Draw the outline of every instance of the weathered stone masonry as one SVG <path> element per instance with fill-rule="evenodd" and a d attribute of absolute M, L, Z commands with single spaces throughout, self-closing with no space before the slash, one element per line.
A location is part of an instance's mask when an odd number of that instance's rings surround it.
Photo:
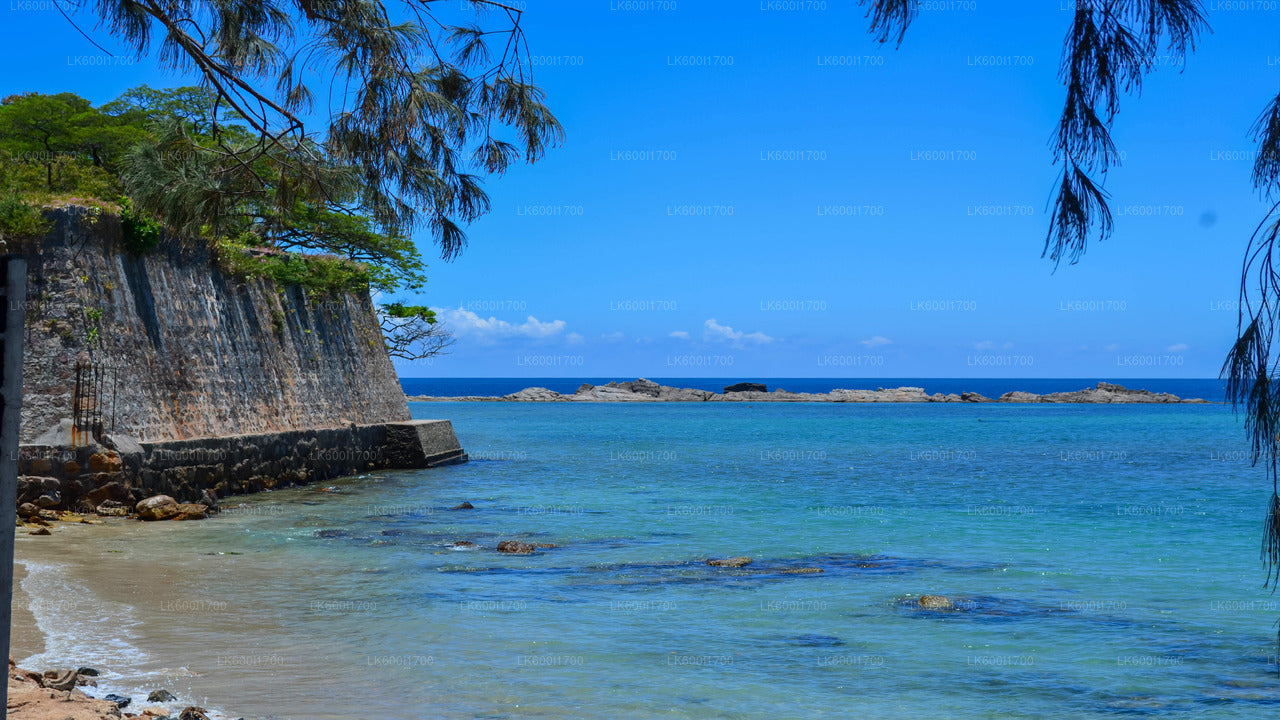
<path fill-rule="evenodd" d="M 64 508 L 108 498 L 126 503 L 156 491 L 195 501 L 206 487 L 222 496 L 378 468 L 413 467 L 466 459 L 448 421 L 412 421 L 368 296 L 308 297 L 301 287 L 279 288 L 266 279 L 238 280 L 221 272 L 201 242 L 139 256 L 123 250 L 118 218 L 76 207 L 51 212 L 55 227 L 44 240 L 24 253 L 29 263 L 20 466 L 28 496 L 35 485 L 56 479 Z M 96 368 L 98 383 L 90 402 L 106 447 L 67 442 L 76 394 L 77 362 Z"/>

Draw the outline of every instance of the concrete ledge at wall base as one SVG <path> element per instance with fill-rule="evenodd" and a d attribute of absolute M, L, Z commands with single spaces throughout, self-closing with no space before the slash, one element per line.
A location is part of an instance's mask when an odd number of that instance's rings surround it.
<path fill-rule="evenodd" d="M 403 467 L 407 468 L 430 467 L 466 462 L 468 458 L 460 446 L 450 422 L 446 420 L 413 420 L 383 424 L 386 434 L 382 449 L 392 467 Z"/>
<path fill-rule="evenodd" d="M 128 506 L 155 494 L 169 495 L 181 502 L 197 502 L 208 489 L 220 498 L 356 474 L 372 470 L 426 468 L 468 460 L 448 420 L 415 420 L 397 422 L 141 443 L 125 437 L 104 437 L 107 448 L 98 444 L 76 448 L 47 445 L 27 445 L 20 447 L 18 503 L 31 502 L 42 507 L 90 512 L 108 499 Z"/>

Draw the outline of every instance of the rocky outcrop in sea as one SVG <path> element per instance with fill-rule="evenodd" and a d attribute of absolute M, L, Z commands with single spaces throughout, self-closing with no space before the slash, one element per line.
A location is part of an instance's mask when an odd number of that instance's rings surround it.
<path fill-rule="evenodd" d="M 634 381 L 614 382 L 599 386 L 583 384 L 572 394 L 565 394 L 541 387 L 530 387 L 505 396 L 465 396 L 459 397 L 409 396 L 410 401 L 475 401 L 540 402 L 859 402 L 920 403 L 929 402 L 980 403 L 1051 403 L 1142 404 L 1207 403 L 1202 399 L 1184 399 L 1170 393 L 1155 393 L 1142 389 L 1133 390 L 1117 384 L 1099 382 L 1096 386 L 1076 391 L 1039 394 L 1020 391 L 1012 391 L 993 399 L 974 392 L 956 394 L 928 393 L 921 387 L 879 388 L 875 390 L 855 389 L 836 389 L 826 393 L 798 393 L 779 388 L 770 391 L 758 389 L 738 389 L 745 385 L 761 388 L 766 386 L 754 383 L 744 383 L 726 388 L 726 392 L 720 393 L 696 389 L 665 386 L 643 378 Z"/>

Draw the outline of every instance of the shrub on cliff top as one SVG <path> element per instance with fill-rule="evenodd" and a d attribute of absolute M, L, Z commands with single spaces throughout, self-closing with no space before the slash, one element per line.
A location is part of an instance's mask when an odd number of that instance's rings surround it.
<path fill-rule="evenodd" d="M 8 252 L 16 251 L 13 242 L 34 238 L 44 235 L 48 230 L 49 222 L 43 218 L 41 211 L 13 193 L 0 195 L 0 241 L 6 242 Z"/>

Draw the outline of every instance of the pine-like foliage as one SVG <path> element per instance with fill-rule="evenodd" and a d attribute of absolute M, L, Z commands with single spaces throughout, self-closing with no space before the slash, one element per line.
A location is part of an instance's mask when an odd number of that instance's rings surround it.
<path fill-rule="evenodd" d="M 563 128 L 543 102 L 543 93 L 533 82 L 529 52 L 520 23 L 521 12 L 494 0 L 467 0 L 466 6 L 422 0 L 393 4 L 363 0 L 171 0 L 96 0 L 93 6 L 106 29 L 138 57 L 154 53 L 168 68 L 197 74 L 216 99 L 215 118 L 229 112 L 252 130 L 253 140 L 223 138 L 217 127 L 198 137 L 167 137 L 156 149 L 164 158 L 140 158 L 134 168 L 158 169 L 160 160 L 175 163 L 167 177 L 188 192 L 166 202 L 157 194 L 142 204 L 178 229 L 207 220 L 256 189 L 275 188 L 272 198 L 286 213 L 294 201 L 322 196 L 366 215 L 393 234 L 429 227 L 445 259 L 455 256 L 466 244 L 463 226 L 489 209 L 480 179 L 487 174 L 502 174 L 514 160 L 535 161 L 563 139 Z M 302 120 L 316 98 L 309 77 L 329 80 L 327 125 L 315 128 Z"/>
<path fill-rule="evenodd" d="M 1180 59 L 1193 48 L 1200 33 L 1207 27 L 1203 8 L 1199 0 L 1076 0 L 1072 21 L 1065 40 L 1060 75 L 1066 87 L 1066 100 L 1052 144 L 1055 160 L 1063 165 L 1043 253 L 1057 266 L 1065 259 L 1074 265 L 1084 253 L 1090 238 L 1105 240 L 1113 231 L 1112 217 L 1099 175 L 1104 178 L 1108 170 L 1119 163 L 1118 151 L 1111 138 L 1111 129 L 1122 95 L 1139 93 L 1144 75 L 1152 70 L 1163 52 Z"/>

